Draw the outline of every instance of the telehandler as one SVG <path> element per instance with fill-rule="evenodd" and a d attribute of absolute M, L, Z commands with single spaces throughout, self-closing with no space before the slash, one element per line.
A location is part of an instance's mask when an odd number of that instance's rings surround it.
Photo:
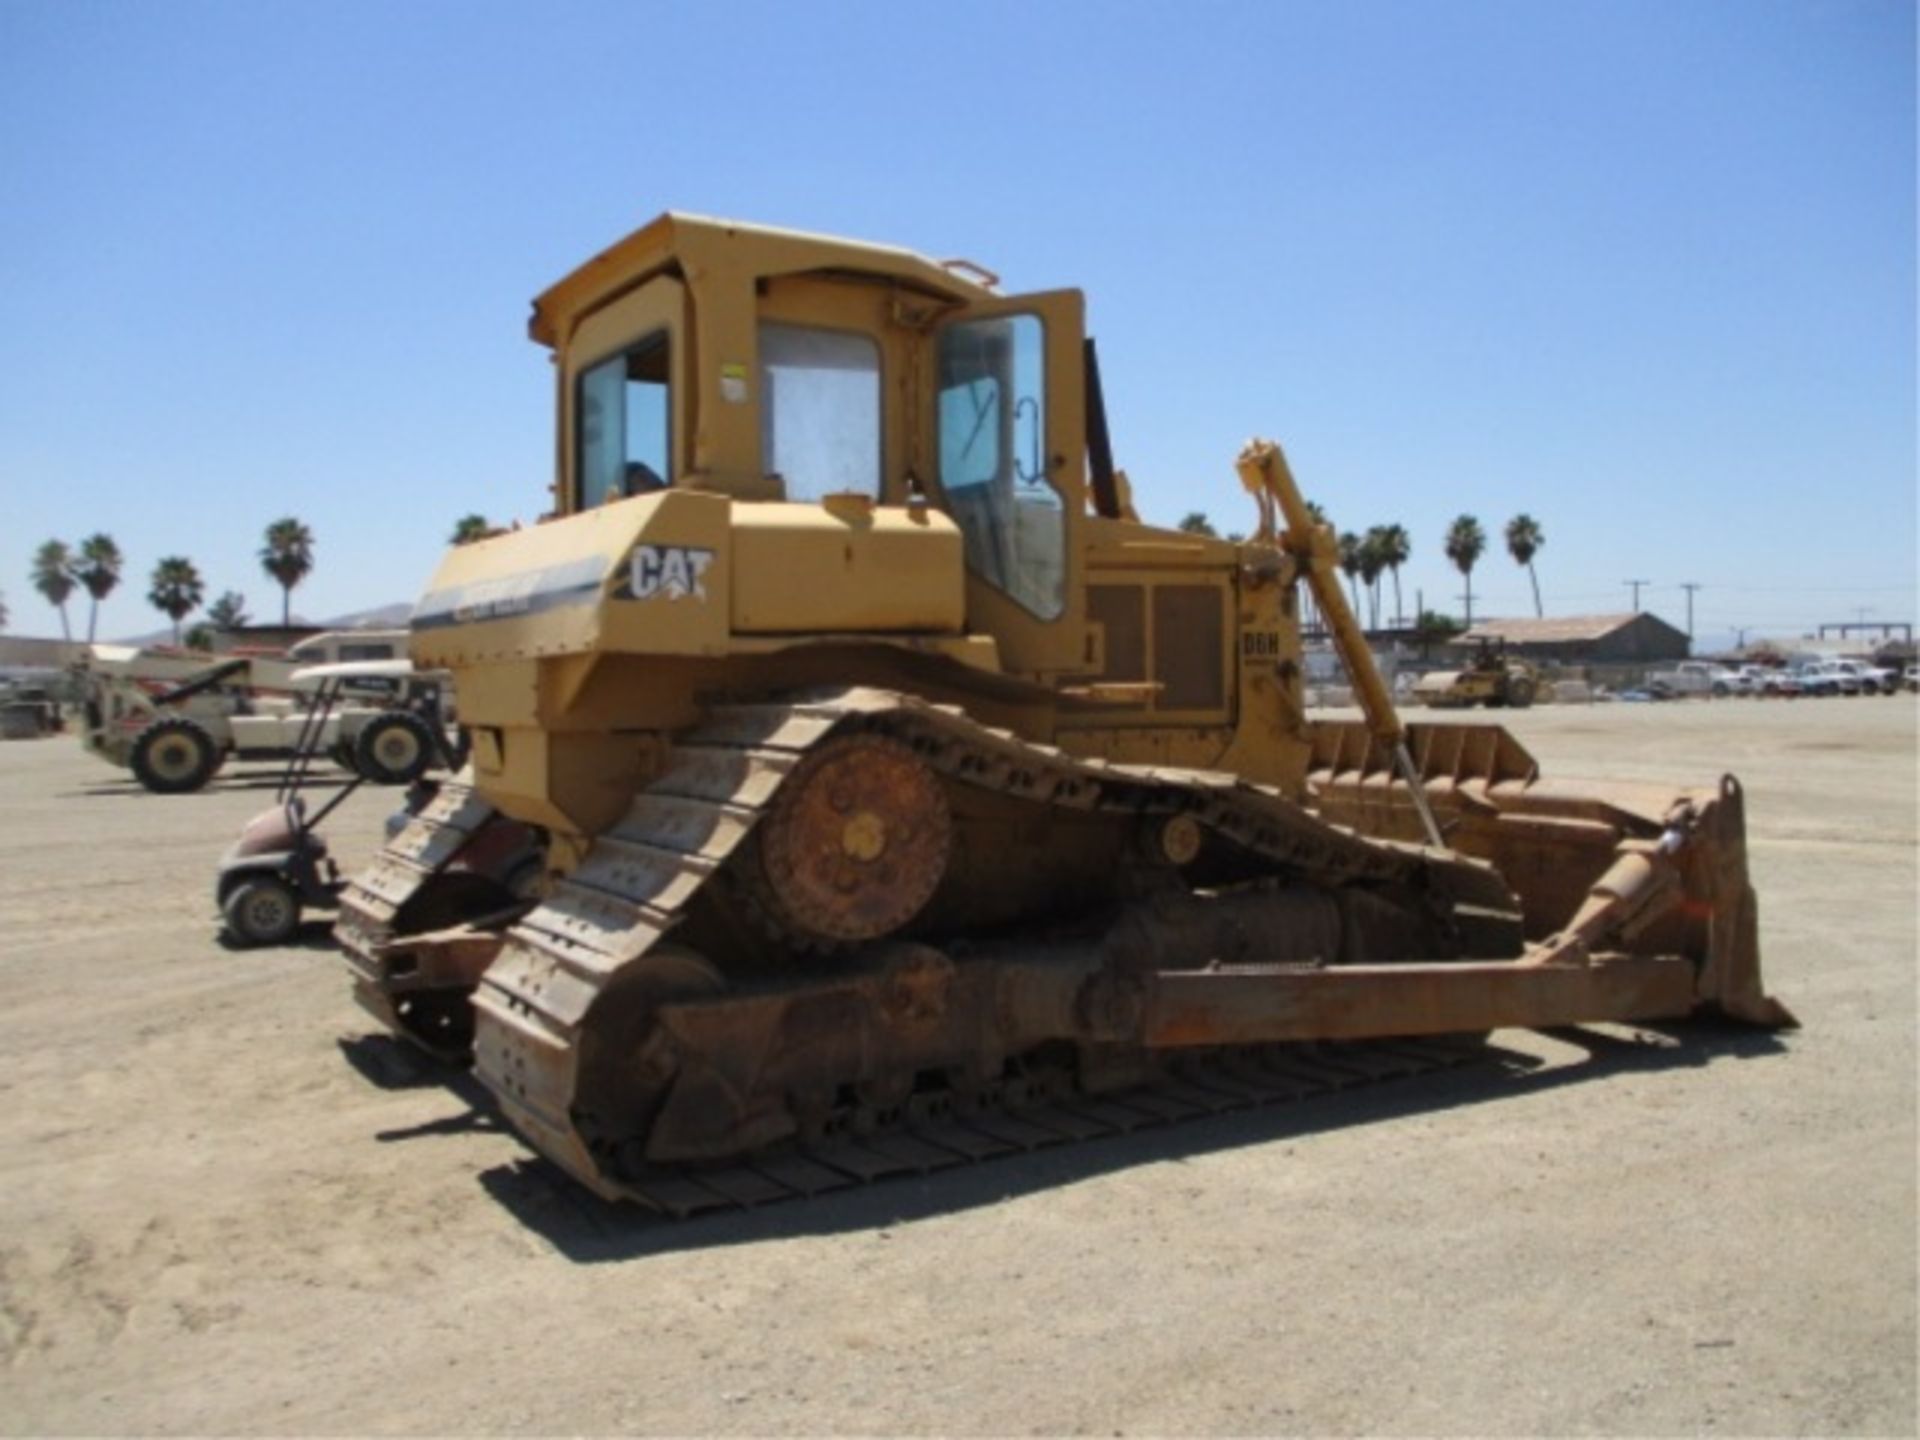
<path fill-rule="evenodd" d="M 530 330 L 555 361 L 556 471 L 545 522 L 452 549 L 414 611 L 413 660 L 454 674 L 473 759 L 347 888 L 338 929 L 361 1001 L 395 1031 L 474 1067 L 522 1137 L 593 1190 L 676 1213 L 787 1196 L 1437 1064 L 1435 1037 L 1595 1021 L 1676 1019 L 1706 1008 L 1764 1027 L 1793 1021 L 1762 989 L 1740 788 L 1732 778 L 1682 793 L 1556 787 L 1500 727 L 1400 723 L 1340 593 L 1332 531 L 1312 522 L 1279 447 L 1252 441 L 1236 461 L 1259 523 L 1242 544 L 1142 524 L 1111 456 L 1097 364 L 1078 291 L 1008 295 L 977 265 L 786 231 L 667 213 L 586 263 L 535 300 Z M 1363 720 L 1310 721 L 1301 702 L 1300 587 L 1330 620 L 1363 706 Z M 534 827 L 545 840 L 544 882 L 515 918 L 458 857 L 504 822 Z"/>

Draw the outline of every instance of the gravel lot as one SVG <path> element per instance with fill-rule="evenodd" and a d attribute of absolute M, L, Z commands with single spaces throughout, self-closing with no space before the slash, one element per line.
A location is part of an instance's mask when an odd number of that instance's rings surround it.
<path fill-rule="evenodd" d="M 1706 783 L 1731 768 L 1747 782 L 1767 978 L 1807 1027 L 1784 1038 L 1693 1031 L 1502 1034 L 1512 1063 L 886 1185 L 792 1206 L 671 1225 L 597 1203 L 539 1164 L 488 1116 L 475 1089 L 370 1036 L 320 928 L 295 948 L 244 954 L 218 945 L 209 891 L 217 854 L 270 792 L 232 774 L 198 797 L 148 797 L 66 739 L 0 744 L 0 1426 L 7 1432 L 1192 1432 L 1914 1434 L 1916 1426 L 1916 705 L 1906 697 L 1533 710 L 1513 722 L 1549 774 Z M 343 860 L 370 854 L 389 795 L 359 794 L 332 831 Z"/>

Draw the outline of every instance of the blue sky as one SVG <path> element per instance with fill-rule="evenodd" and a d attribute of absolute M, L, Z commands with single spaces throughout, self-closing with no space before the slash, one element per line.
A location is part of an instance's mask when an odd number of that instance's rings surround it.
<path fill-rule="evenodd" d="M 1014 290 L 1083 287 L 1101 347 L 1117 454 L 1149 519 L 1206 509 L 1225 530 L 1249 523 L 1230 460 L 1249 433 L 1282 439 L 1306 488 L 1344 529 L 1395 520 L 1413 533 L 1406 588 L 1457 610 L 1460 583 L 1440 552 L 1449 519 L 1473 512 L 1495 540 L 1475 576 L 1477 613 L 1523 614 L 1531 600 L 1497 533 L 1521 509 L 1545 526 L 1538 566 L 1549 614 L 1627 609 L 1626 578 L 1651 579 L 1643 605 L 1677 621 L 1691 580 L 1703 640 L 1738 626 L 1791 634 L 1822 620 L 1916 618 L 1915 7 L 1881 0 L 1502 0 L 1498 3 L 890 4 L 117 3 L 0 0 L 0 582 L 19 633 L 58 633 L 26 575 L 38 541 L 107 528 L 130 556 L 129 578 L 102 610 L 102 636 L 155 629 L 144 577 L 159 556 L 180 552 L 268 616 L 279 604 L 254 555 L 265 524 L 291 511 L 315 530 L 318 562 L 294 609 L 316 617 L 417 595 L 458 515 L 533 516 L 551 471 L 550 368 L 523 330 L 529 298 L 576 263 L 668 207 L 839 233 L 983 262 Z"/>

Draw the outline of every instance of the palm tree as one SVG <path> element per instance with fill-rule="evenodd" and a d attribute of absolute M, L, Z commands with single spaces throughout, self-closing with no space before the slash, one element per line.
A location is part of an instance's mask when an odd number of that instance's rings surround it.
<path fill-rule="evenodd" d="M 1395 627 L 1400 628 L 1404 622 L 1398 569 L 1410 559 L 1411 547 L 1410 536 L 1404 527 L 1397 523 L 1378 527 L 1381 558 L 1393 580 L 1395 603 L 1394 607 Z"/>
<path fill-rule="evenodd" d="M 180 621 L 201 603 L 205 586 L 196 567 L 186 557 L 170 556 L 161 559 L 156 565 L 150 578 L 149 601 L 170 618 L 173 624 L 174 644 L 181 644 Z"/>
<path fill-rule="evenodd" d="M 220 630 L 233 631 L 247 624 L 246 599 L 237 591 L 228 591 L 223 593 L 207 608 L 206 617 L 209 624 Z"/>
<path fill-rule="evenodd" d="M 290 515 L 267 526 L 260 558 L 263 568 L 283 589 L 283 626 L 290 623 L 290 590 L 304 579 L 313 567 L 313 537 L 307 525 Z"/>
<path fill-rule="evenodd" d="M 1178 529 L 1186 533 L 1209 537 L 1216 537 L 1217 533 L 1205 513 L 1196 511 L 1186 514 L 1179 523 Z"/>
<path fill-rule="evenodd" d="M 1377 631 L 1380 621 L 1380 602 L 1379 581 L 1386 568 L 1383 534 L 1384 527 L 1374 526 L 1369 528 L 1362 540 L 1360 548 L 1361 576 L 1367 587 L 1370 623 L 1369 628 Z"/>
<path fill-rule="evenodd" d="M 1544 544 L 1544 535 L 1539 522 L 1523 512 L 1512 519 L 1506 527 L 1505 536 L 1507 546 L 1515 562 L 1527 568 L 1532 586 L 1537 618 L 1544 618 L 1537 578 L 1533 565 L 1533 557 Z"/>
<path fill-rule="evenodd" d="M 102 532 L 87 537 L 78 546 L 78 558 L 72 568 L 73 577 L 90 595 L 90 605 L 87 640 L 91 645 L 96 632 L 98 604 L 117 586 L 124 561 L 121 553 L 111 537 Z"/>
<path fill-rule="evenodd" d="M 485 538 L 493 533 L 494 528 L 485 516 L 476 512 L 467 514 L 458 520 L 448 543 L 457 546 L 463 545 Z"/>
<path fill-rule="evenodd" d="M 1462 513 L 1450 526 L 1445 539 L 1445 553 L 1461 572 L 1466 582 L 1465 611 L 1466 628 L 1472 629 L 1472 616 L 1471 571 L 1484 550 L 1486 542 L 1485 534 L 1477 519 Z"/>
<path fill-rule="evenodd" d="M 1357 579 L 1362 567 L 1360 538 L 1352 532 L 1341 532 L 1337 539 L 1339 568 L 1348 578 L 1353 601 L 1353 609 L 1356 617 L 1360 609 L 1357 585 Z"/>
<path fill-rule="evenodd" d="M 32 585 L 59 611 L 65 640 L 71 642 L 71 632 L 65 605 L 76 585 L 73 569 L 73 557 L 67 545 L 58 539 L 50 539 L 42 544 L 35 553 L 32 572 Z"/>

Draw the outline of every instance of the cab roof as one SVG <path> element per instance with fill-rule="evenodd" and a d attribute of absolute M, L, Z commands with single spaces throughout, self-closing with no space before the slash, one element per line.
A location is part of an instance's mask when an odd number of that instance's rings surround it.
<path fill-rule="evenodd" d="M 956 273 L 957 262 L 943 263 L 904 249 L 779 228 L 668 211 L 584 263 L 535 298 L 529 324 L 530 337 L 549 348 L 561 347 L 579 315 L 659 272 L 675 268 L 700 272 L 723 269 L 760 278 L 803 273 L 839 272 L 884 278 L 939 300 L 966 303 L 993 298 L 993 291 Z"/>

